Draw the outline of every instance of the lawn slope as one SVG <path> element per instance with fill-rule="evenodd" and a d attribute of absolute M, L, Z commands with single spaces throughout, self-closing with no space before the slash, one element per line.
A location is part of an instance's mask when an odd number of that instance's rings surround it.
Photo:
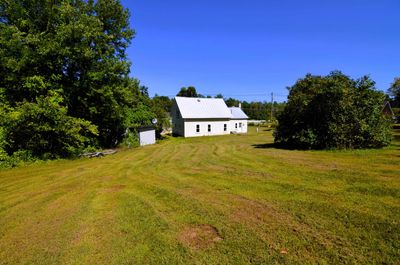
<path fill-rule="evenodd" d="M 395 134 L 396 139 L 392 146 L 383 149 L 347 151 L 302 151 L 273 149 L 271 132 L 262 130 L 258 134 L 251 128 L 250 134 L 187 139 L 171 138 L 156 145 L 123 151 L 105 158 L 58 161 L 0 171 L 0 264 L 194 264 L 329 263 L 333 264 L 354 263 L 378 263 L 399 264 L 400 257 L 400 133 Z"/>

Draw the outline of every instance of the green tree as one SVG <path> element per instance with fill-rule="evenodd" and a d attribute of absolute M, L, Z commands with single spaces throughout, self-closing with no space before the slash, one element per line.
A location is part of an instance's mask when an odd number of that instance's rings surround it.
<path fill-rule="evenodd" d="M 159 106 L 163 109 L 166 111 L 164 112 L 170 112 L 173 102 L 169 97 L 165 96 L 160 96 L 156 94 L 153 98 L 154 105 L 158 105 Z"/>
<path fill-rule="evenodd" d="M 191 86 L 187 87 L 186 89 L 186 87 L 182 87 L 180 91 L 178 92 L 177 96 L 186 97 L 198 97 L 198 94 L 195 87 Z"/>
<path fill-rule="evenodd" d="M 51 91 L 45 96 L 38 96 L 34 103 L 25 101 L 18 104 L 15 108 L 11 108 L 2 113 L 2 117 L 0 117 L 1 133 L 7 135 L 7 142 L 4 146 L 5 150 L 11 153 L 22 150 L 27 151 L 35 157 L 46 158 L 52 158 L 65 157 L 78 154 L 83 148 L 93 143 L 91 139 L 98 134 L 96 126 L 85 120 L 73 117 L 67 115 L 67 108 L 62 105 L 63 98 L 56 92 Z"/>
<path fill-rule="evenodd" d="M 155 95 L 155 97 L 153 97 L 152 102 L 153 108 L 152 106 L 153 111 L 156 115 L 158 122 L 156 127 L 157 129 L 157 133 L 161 133 L 162 129 L 167 129 L 171 127 L 170 119 L 170 115 L 171 109 L 173 102 L 169 97 Z"/>
<path fill-rule="evenodd" d="M 393 106 L 398 107 L 400 107 L 400 78 L 398 77 L 396 78 L 395 78 L 393 82 L 389 88 L 388 91 L 389 96 L 392 98 L 393 102 Z"/>
<path fill-rule="evenodd" d="M 33 153 L 54 152 L 58 155 L 67 154 L 64 147 L 73 146 L 75 148 L 89 142 L 97 142 L 102 146 L 111 146 L 117 142 L 125 129 L 126 117 L 140 105 L 140 101 L 148 95 L 142 96 L 147 90 L 139 86 L 138 81 L 129 77 L 130 64 L 126 55 L 126 50 L 135 33 L 129 26 L 129 12 L 121 4 L 119 0 L 56 0 L 52 1 L 42 0 L 0 0 L 0 100 L 8 109 L 8 113 L 24 113 L 18 117 L 31 117 L 20 120 L 21 124 L 35 118 L 28 113 L 38 112 L 43 118 L 55 120 L 48 122 L 46 126 L 54 126 L 54 131 L 67 129 L 57 128 L 57 122 L 64 121 L 69 125 L 77 124 L 77 131 L 82 132 L 84 127 L 94 133 L 93 126 L 97 127 L 97 133 L 85 134 L 92 139 L 80 140 L 73 136 L 70 137 L 78 142 L 76 147 L 65 138 L 65 146 L 60 143 L 49 143 L 52 147 L 36 148 Z M 33 150 L 34 141 L 23 144 L 31 138 L 44 137 L 43 130 L 32 127 L 29 135 L 17 133 L 17 128 L 6 120 L 2 120 L 2 126 L 12 126 L 1 128 L 7 139 L 13 137 L 13 142 L 9 142 L 7 149 L 10 154 L 22 148 Z M 48 107 L 43 101 L 47 102 L 56 96 L 59 112 L 51 114 L 37 108 Z M 54 150 L 58 146 L 60 150 Z"/>
<path fill-rule="evenodd" d="M 378 91 L 374 88 L 375 83 L 367 76 L 354 80 L 337 71 L 325 76 L 313 76 L 309 74 L 304 78 L 297 81 L 289 90 L 288 102 L 284 110 L 278 117 L 278 126 L 274 134 L 276 143 L 293 148 L 317 149 L 334 148 L 358 148 L 381 147 L 389 144 L 391 137 L 390 125 L 381 112 L 382 105 L 385 99 L 384 93 Z"/>
<path fill-rule="evenodd" d="M 140 92 L 142 96 L 143 96 L 148 98 L 149 96 L 148 87 L 144 86 L 140 86 L 139 89 Z"/>
<path fill-rule="evenodd" d="M 4 90 L 5 97 L 13 107 L 24 101 L 34 102 L 38 96 L 47 95 L 49 90 L 59 90 L 61 95 L 64 99 L 63 104 L 68 107 L 68 115 L 89 121 L 98 126 L 100 145 L 111 145 L 120 133 L 123 120 L 123 109 L 131 103 L 133 91 L 129 91 L 130 81 L 128 76 L 130 64 L 127 60 L 125 51 L 134 34 L 133 30 L 129 26 L 129 12 L 123 8 L 118 0 L 77 1 L 57 0 L 53 1 L 33 0 L 24 0 L 6 1 L 2 0 L 0 6 L 0 85 Z"/>
<path fill-rule="evenodd" d="M 232 107 L 237 106 L 239 105 L 240 101 L 231 97 L 227 99 L 226 98 L 225 103 L 226 103 L 228 107 Z"/>

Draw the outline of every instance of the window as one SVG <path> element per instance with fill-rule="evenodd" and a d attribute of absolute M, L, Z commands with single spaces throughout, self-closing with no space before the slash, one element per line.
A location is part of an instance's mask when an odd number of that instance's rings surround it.
<path fill-rule="evenodd" d="M 199 133 L 200 131 L 200 126 L 198 123 L 196 126 L 196 133 Z"/>
<path fill-rule="evenodd" d="M 208 128 L 208 132 L 211 132 L 211 125 L 209 123 Z"/>
<path fill-rule="evenodd" d="M 237 128 L 237 123 L 235 123 L 235 127 L 237 130 L 238 126 Z"/>
<path fill-rule="evenodd" d="M 176 110 L 176 118 L 179 119 L 179 110 Z"/>
<path fill-rule="evenodd" d="M 224 131 L 227 131 L 227 124 L 224 124 Z"/>
<path fill-rule="evenodd" d="M 239 123 L 239 128 L 241 128 L 242 127 L 242 123 Z"/>

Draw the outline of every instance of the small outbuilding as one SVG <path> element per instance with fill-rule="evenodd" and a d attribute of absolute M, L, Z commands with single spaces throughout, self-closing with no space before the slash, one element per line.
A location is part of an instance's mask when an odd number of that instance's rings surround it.
<path fill-rule="evenodd" d="M 137 128 L 137 132 L 140 146 L 155 144 L 156 142 L 156 135 L 155 128 L 152 126 L 142 126 Z"/>

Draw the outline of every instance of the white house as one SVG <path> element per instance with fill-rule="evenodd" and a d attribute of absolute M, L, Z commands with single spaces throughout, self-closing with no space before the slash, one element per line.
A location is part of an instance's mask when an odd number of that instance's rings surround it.
<path fill-rule="evenodd" d="M 188 137 L 217 135 L 230 134 L 232 131 L 232 120 L 233 116 L 232 111 L 228 108 L 223 99 L 215 98 L 201 98 L 179 97 L 175 97 L 175 100 L 171 110 L 173 129 L 173 134 Z M 243 115 L 239 115 L 237 120 L 244 124 Z M 247 120 L 245 129 L 247 133 Z"/>
<path fill-rule="evenodd" d="M 228 108 L 230 109 L 232 116 L 230 123 L 231 131 L 231 132 L 236 133 L 247 133 L 248 121 L 248 117 L 243 111 L 240 107 L 232 107 Z"/>

